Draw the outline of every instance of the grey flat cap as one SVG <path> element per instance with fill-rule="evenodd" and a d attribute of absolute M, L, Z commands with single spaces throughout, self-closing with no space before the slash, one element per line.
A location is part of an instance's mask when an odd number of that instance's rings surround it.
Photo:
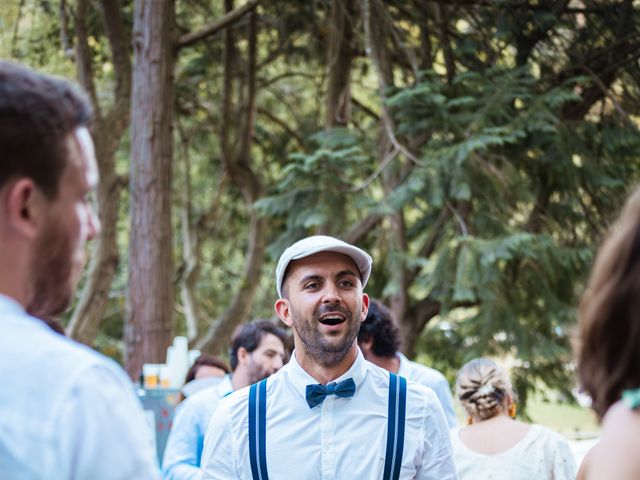
<path fill-rule="evenodd" d="M 334 252 L 346 255 L 352 259 L 359 270 L 363 287 L 364 288 L 370 276 L 372 265 L 372 259 L 366 252 L 359 248 L 336 238 L 328 236 L 317 235 L 302 239 L 289 247 L 283 252 L 278 262 L 276 270 L 276 287 L 279 297 L 282 298 L 282 284 L 287 267 L 291 261 L 301 259 L 322 252 Z"/>

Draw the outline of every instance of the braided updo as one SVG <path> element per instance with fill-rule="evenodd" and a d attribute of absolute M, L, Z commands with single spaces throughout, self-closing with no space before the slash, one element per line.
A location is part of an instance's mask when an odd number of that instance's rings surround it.
<path fill-rule="evenodd" d="M 494 417 L 505 408 L 505 398 L 509 395 L 513 397 L 512 385 L 505 371 L 492 360 L 485 358 L 477 358 L 465 364 L 459 372 L 456 384 L 456 393 L 462 405 L 470 416 L 481 421 Z"/>

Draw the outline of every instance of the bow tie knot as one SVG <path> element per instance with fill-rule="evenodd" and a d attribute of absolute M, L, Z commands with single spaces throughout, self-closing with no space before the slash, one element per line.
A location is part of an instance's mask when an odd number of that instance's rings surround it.
<path fill-rule="evenodd" d="M 352 378 L 348 378 L 340 382 L 332 382 L 326 385 L 318 384 L 306 385 L 306 399 L 310 409 L 322 403 L 327 395 L 335 395 L 342 398 L 352 397 L 355 392 L 355 383 Z"/>

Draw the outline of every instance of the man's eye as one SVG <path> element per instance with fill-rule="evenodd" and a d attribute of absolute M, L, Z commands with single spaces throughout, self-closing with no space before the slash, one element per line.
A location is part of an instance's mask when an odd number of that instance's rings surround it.
<path fill-rule="evenodd" d="M 355 283 L 350 280 L 344 280 L 339 283 L 339 285 L 340 287 L 347 288 L 353 287 L 354 284 Z"/>
<path fill-rule="evenodd" d="M 319 283 L 317 282 L 312 282 L 305 285 L 305 289 L 315 289 L 319 288 Z"/>

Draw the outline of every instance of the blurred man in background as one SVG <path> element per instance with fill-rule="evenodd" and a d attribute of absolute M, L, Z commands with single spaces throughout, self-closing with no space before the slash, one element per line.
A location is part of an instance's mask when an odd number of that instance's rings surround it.
<path fill-rule="evenodd" d="M 163 458 L 163 475 L 166 480 L 183 480 L 199 478 L 204 436 L 210 419 L 217 407 L 219 400 L 231 392 L 252 384 L 265 378 L 278 371 L 284 365 L 287 340 L 285 332 L 280 328 L 269 322 L 264 321 L 246 324 L 239 327 L 232 337 L 229 355 L 232 373 L 225 376 L 221 382 L 214 386 L 205 389 L 189 397 L 178 407 Z"/>
<path fill-rule="evenodd" d="M 409 360 L 399 351 L 400 343 L 400 334 L 389 309 L 378 300 L 372 299 L 366 319 L 361 325 L 358 336 L 358 343 L 366 359 L 380 367 L 404 377 L 412 381 L 431 388 L 436 394 L 441 404 L 446 417 L 449 428 L 457 427 L 457 420 L 453 405 L 451 390 L 445 377 L 437 370 Z"/>

